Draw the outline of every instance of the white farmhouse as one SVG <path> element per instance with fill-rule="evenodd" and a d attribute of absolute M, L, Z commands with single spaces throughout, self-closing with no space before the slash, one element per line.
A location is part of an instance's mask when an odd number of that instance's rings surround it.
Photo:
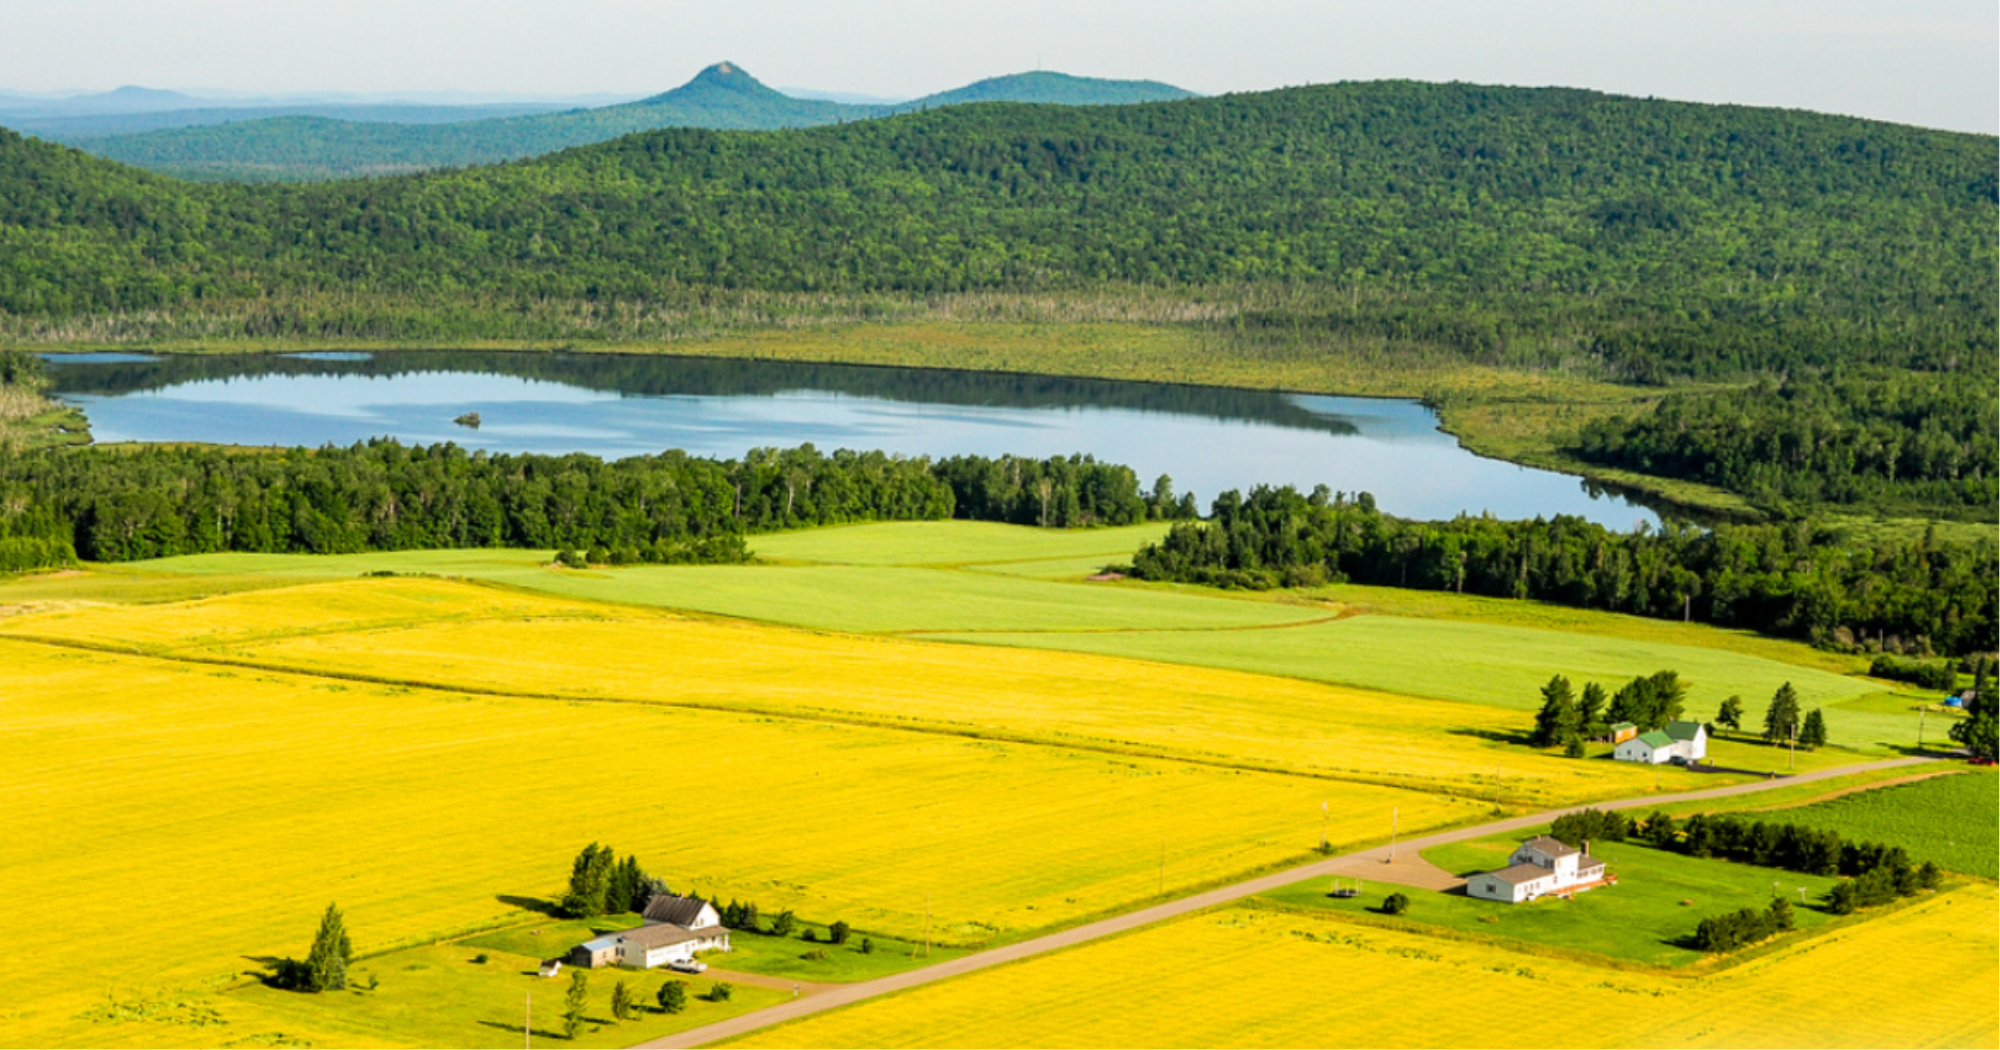
<path fill-rule="evenodd" d="M 653 896 L 643 914 L 646 923 L 633 929 L 613 932 L 572 948 L 568 961 L 574 966 L 585 967 L 624 966 L 649 969 L 675 962 L 691 960 L 699 952 L 713 950 L 730 951 L 730 930 L 721 925 L 719 911 L 707 900 L 662 894 Z"/>
<path fill-rule="evenodd" d="M 1650 764 L 1686 764 L 1703 760 L 1706 756 L 1707 735 L 1705 726 L 1697 722 L 1676 721 L 1669 723 L 1665 729 L 1652 731 L 1632 737 L 1616 745 L 1612 756 L 1617 760 Z"/>
<path fill-rule="evenodd" d="M 1521 903 L 1552 894 L 1565 896 L 1595 887 L 1607 881 L 1605 863 L 1548 836 L 1539 836 L 1525 842 L 1511 855 L 1509 867 L 1497 871 L 1477 874 L 1467 879 L 1467 893 L 1474 897 L 1511 903 Z"/>

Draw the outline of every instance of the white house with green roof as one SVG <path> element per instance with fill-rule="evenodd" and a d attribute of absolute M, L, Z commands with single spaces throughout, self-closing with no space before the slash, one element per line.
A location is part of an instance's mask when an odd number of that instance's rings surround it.
<path fill-rule="evenodd" d="M 1707 739 L 1706 727 L 1697 722 L 1675 721 L 1668 724 L 1664 729 L 1645 732 L 1617 744 L 1613 753 L 1613 759 L 1651 764 L 1687 764 L 1705 759 Z"/>

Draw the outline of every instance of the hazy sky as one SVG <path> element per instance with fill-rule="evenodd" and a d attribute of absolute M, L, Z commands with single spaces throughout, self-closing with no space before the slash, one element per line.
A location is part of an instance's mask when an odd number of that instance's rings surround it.
<path fill-rule="evenodd" d="M 712 61 L 734 60 L 767 83 L 905 98 L 1035 66 L 1087 75 L 1160 79 L 1206 93 L 1387 77 L 1534 85 L 1555 84 L 1689 100 L 1788 106 L 1988 133 L 2000 130 L 2000 6 L 1992 0 L 1151 0 L 703 0 L 0 0 L 0 89 L 39 91 L 142 86 L 255 91 L 477 91 L 568 95 L 598 92 L 649 93 L 675 86 Z"/>

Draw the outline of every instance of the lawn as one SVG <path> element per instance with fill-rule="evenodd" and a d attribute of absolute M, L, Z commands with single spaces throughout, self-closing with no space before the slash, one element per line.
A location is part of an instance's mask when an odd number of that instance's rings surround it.
<path fill-rule="evenodd" d="M 1993 886 L 1977 884 L 1779 949 L 1700 982 L 1653 972 L 1617 972 L 1567 959 L 1526 956 L 1499 946 L 1362 926 L 1335 914 L 1306 914 L 1248 905 L 1208 913 L 762 1031 L 729 1045 L 781 1047 L 1022 1046 L 1829 1046 L 1993 1046 L 2000 1023 L 2000 1003 L 1991 991 L 2000 977 L 2000 911 Z"/>
<path fill-rule="evenodd" d="M 740 930 L 732 935 L 732 951 L 702 957 L 714 968 L 808 982 L 841 983 L 869 980 L 964 956 L 967 949 L 931 945 L 927 953 L 920 937 L 913 941 L 855 932 L 844 946 L 829 944 L 826 924 L 802 922 L 798 931 L 787 938 Z M 809 929 L 818 940 L 806 943 L 802 935 Z M 873 950 L 865 950 L 864 940 Z M 808 958 L 817 954 L 825 958 Z"/>
<path fill-rule="evenodd" d="M 345 992 L 310 995 L 280 991 L 253 982 L 225 996 L 281 1023 L 337 1035 L 328 1041 L 344 1045 L 360 1039 L 394 1045 L 509 1048 L 523 1045 L 523 1024 L 531 1025 L 533 1042 L 578 1047 L 622 1047 L 731 1017 L 790 999 L 787 992 L 735 982 L 727 1002 L 710 1002 L 706 997 L 716 980 L 707 976 L 684 976 L 665 971 L 598 970 L 588 972 L 588 998 L 584 1024 L 574 1042 L 564 1037 L 562 1011 L 572 972 L 567 967 L 557 979 L 539 978 L 535 958 L 460 944 L 443 944 L 406 949 L 354 962 L 349 973 L 355 985 Z M 670 980 L 685 980 L 689 997 L 684 1012 L 669 1015 L 656 1007 L 658 986 Z M 635 991 L 640 1008 L 633 1020 L 619 1023 L 609 1010 L 613 987 L 622 980 Z"/>
<path fill-rule="evenodd" d="M 1836 832 L 1853 841 L 1874 842 L 1903 847 L 1915 861 L 1931 860 L 1948 869 L 1993 879 L 2000 873 L 2000 790 L 2000 778 L 1988 771 L 1943 776 L 1859 792 L 1803 806 L 1759 812 L 1758 819 L 1797 823 Z"/>
<path fill-rule="evenodd" d="M 941 943 L 980 943 L 1069 922 L 1302 858 L 1317 840 L 1321 801 L 1336 800 L 1335 842 L 1358 843 L 1378 837 L 1395 807 L 1406 830 L 1479 818 L 1491 807 L 1421 792 L 960 736 L 633 703 L 579 703 L 455 692 L 61 648 L 0 638 L 0 773 L 9 842 L 32 843 L 0 867 L 0 895 L 35 905 L 0 910 L 0 980 L 9 989 L 7 1035 L 23 1045 L 223 1043 L 297 1029 L 297 1019 L 272 1029 L 268 1012 L 211 994 L 265 957 L 302 954 L 329 899 L 343 906 L 359 952 L 374 953 L 532 920 L 521 904 L 557 893 L 577 849 L 594 839 L 633 853 L 679 890 L 747 898 L 821 922 L 844 918 L 862 935 L 921 938 L 927 902 Z M 756 676 L 783 673 L 814 692 L 903 678 L 913 699 L 936 690 L 923 666 L 834 659 L 804 668 L 717 658 L 816 636 L 732 625 L 734 649 L 704 635 L 668 652 L 639 647 L 638 634 L 607 640 L 672 688 L 705 677 L 704 689 L 769 689 Z M 50 966 L 35 948 L 51 935 L 49 915 L 101 915 L 107 886 L 143 886 L 145 907 L 119 910 L 118 930 L 146 951 L 97 956 L 87 970 Z M 241 595 L 213 602 L 268 602 L 279 596 L 365 621 L 378 612 L 338 591 L 388 589 L 407 602 L 475 586 L 387 579 Z M 159 642 L 184 609 L 199 624 L 222 624 L 210 603 L 14 616 L 7 625 L 118 614 Z M 501 672 L 523 655 L 505 632 L 474 641 Z M 100 1008 L 115 1001 L 174 1002 L 193 996 L 189 1010 Z M 247 632 L 257 608 L 298 630 L 278 606 L 231 606 Z M 585 621 L 564 620 L 553 637 L 566 639 Z M 1043 680 L 1015 682 L 1030 697 Z M 941 648 L 865 639 L 866 645 Z M 171 1018 L 207 1019 L 197 1031 Z"/>
<path fill-rule="evenodd" d="M 1822 897 L 1838 879 L 1810 876 L 1723 861 L 1689 858 L 1635 843 L 1592 843 L 1590 852 L 1604 861 L 1620 883 L 1586 892 L 1568 900 L 1550 899 L 1516 905 L 1478 899 L 1463 894 L 1405 890 L 1412 902 L 1405 921 L 1476 936 L 1509 939 L 1648 965 L 1680 966 L 1701 961 L 1703 954 L 1688 943 L 1702 918 L 1768 904 L 1777 882 L 1792 901 L 1800 930 L 1822 926 L 1833 917 L 1822 909 Z M 1432 848 L 1423 855 L 1433 863 L 1461 876 L 1505 867 L 1524 834 Z M 1267 896 L 1285 906 L 1348 912 L 1375 911 L 1394 886 L 1373 884 L 1357 899 L 1331 899 L 1327 880 L 1313 880 Z"/>
<path fill-rule="evenodd" d="M 195 603 L 65 610 L 0 620 L 0 632 L 102 645 L 136 644 L 155 652 L 408 684 L 555 698 L 680 705 L 795 718 L 847 722 L 1310 775 L 1347 782 L 1397 785 L 1530 806 L 1648 791 L 1667 773 L 1610 762 L 1574 762 L 1519 746 L 1528 716 L 1488 705 L 1427 701 L 1301 681 L 1066 653 L 951 645 L 784 629 L 581 603 L 449 580 L 375 579 L 231 595 Z"/>

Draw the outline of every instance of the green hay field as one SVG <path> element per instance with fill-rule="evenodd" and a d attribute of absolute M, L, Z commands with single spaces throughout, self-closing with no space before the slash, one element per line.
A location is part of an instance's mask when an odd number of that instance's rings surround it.
<path fill-rule="evenodd" d="M 2000 874 L 2000 788 L 2000 777 L 1987 772 L 1935 777 L 1921 781 L 1868 790 L 1799 807 L 1758 812 L 1757 819 L 1798 823 L 1837 832 L 1848 839 L 1903 847 L 1915 861 L 1933 861 L 1947 869 L 1992 879 Z"/>

